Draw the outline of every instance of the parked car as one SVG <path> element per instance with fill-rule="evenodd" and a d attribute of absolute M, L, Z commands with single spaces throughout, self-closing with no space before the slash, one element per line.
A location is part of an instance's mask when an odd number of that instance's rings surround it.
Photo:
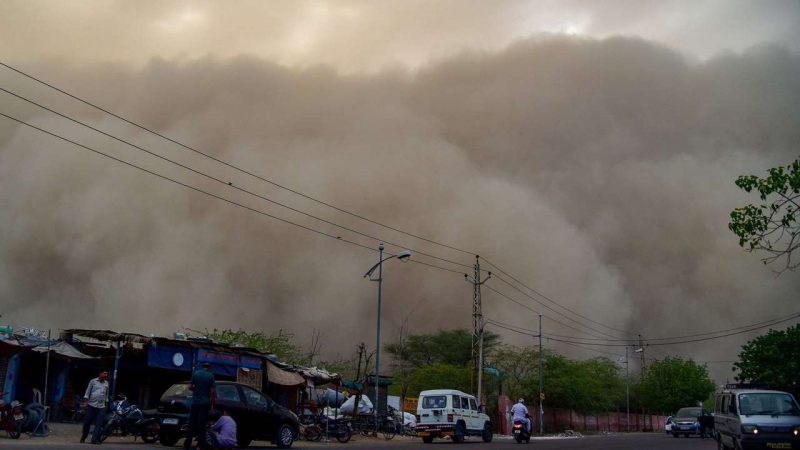
<path fill-rule="evenodd" d="M 215 413 L 211 418 L 216 419 L 222 408 L 227 409 L 237 424 L 237 439 L 239 447 L 247 447 L 252 440 L 264 440 L 273 442 L 278 448 L 289 448 L 297 437 L 299 428 L 299 421 L 294 413 L 279 405 L 262 393 L 249 386 L 233 382 L 217 381 L 215 392 Z M 161 397 L 156 414 L 160 424 L 160 441 L 163 446 L 174 446 L 180 439 L 185 437 L 188 431 L 188 423 L 192 392 L 189 388 L 189 381 L 172 385 Z"/>
<path fill-rule="evenodd" d="M 671 433 L 676 439 L 681 434 L 688 438 L 691 435 L 701 435 L 700 417 L 704 415 L 708 416 L 709 412 L 700 407 L 688 407 L 679 409 L 673 418 L 673 423 L 671 427 Z"/>
<path fill-rule="evenodd" d="M 463 442 L 464 438 L 470 435 L 481 436 L 484 442 L 491 442 L 493 436 L 491 423 L 489 417 L 480 411 L 474 396 L 455 390 L 430 390 L 421 392 L 418 400 L 416 432 L 422 439 L 424 443 L 431 443 L 435 437 L 451 436 L 452 441 L 458 443 Z"/>
<path fill-rule="evenodd" d="M 787 392 L 757 389 L 741 389 L 733 388 L 724 390 L 716 396 L 714 423 L 718 448 L 726 450 L 756 448 L 773 448 L 800 449 L 800 406 L 795 398 Z"/>

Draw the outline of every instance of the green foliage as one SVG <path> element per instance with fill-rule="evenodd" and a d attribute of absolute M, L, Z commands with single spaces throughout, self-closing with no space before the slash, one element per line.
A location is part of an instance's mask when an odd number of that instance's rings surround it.
<path fill-rule="evenodd" d="M 706 401 L 715 390 L 715 385 L 709 378 L 707 368 L 697 364 L 693 361 L 679 358 L 667 358 L 660 361 L 654 362 L 648 369 L 636 389 L 639 398 L 647 411 L 655 413 L 673 413 L 682 407 L 696 406 L 698 401 Z"/>
<path fill-rule="evenodd" d="M 788 390 L 797 393 L 800 388 L 800 325 L 796 325 L 781 331 L 773 330 L 750 341 L 743 346 L 739 357 L 739 361 L 734 364 L 734 370 L 739 372 L 736 378 L 741 382 L 770 384 L 782 389 Z"/>
<path fill-rule="evenodd" d="M 283 332 L 283 330 L 278 330 L 277 334 L 267 334 L 260 331 L 250 332 L 243 330 L 234 330 L 228 329 L 220 330 L 216 329 L 210 330 L 206 329 L 201 332 L 194 330 L 188 330 L 202 334 L 215 341 L 231 345 L 237 345 L 255 349 L 261 352 L 266 352 L 276 354 L 281 361 L 292 363 L 300 363 L 302 358 L 300 348 L 293 343 L 293 334 Z"/>
<path fill-rule="evenodd" d="M 521 397 L 526 398 L 538 398 L 538 350 L 534 347 L 517 347 L 505 345 L 500 345 L 494 352 L 489 362 L 492 366 L 503 372 L 505 378 L 502 380 L 504 393 L 514 400 Z M 533 391 L 529 390 L 533 379 L 536 381 L 536 389 Z"/>
<path fill-rule="evenodd" d="M 739 237 L 739 245 L 751 251 L 756 250 L 765 251 L 769 256 L 761 259 L 766 265 L 785 257 L 786 262 L 783 270 L 797 268 L 800 264 L 792 261 L 792 254 L 800 245 L 800 224 L 797 219 L 800 206 L 800 158 L 788 165 L 769 169 L 767 177 L 762 178 L 755 175 L 740 176 L 735 182 L 737 186 L 747 192 L 758 191 L 762 203 L 758 206 L 751 204 L 734 209 L 730 215 L 729 229 Z"/>
<path fill-rule="evenodd" d="M 590 413 L 614 410 L 618 405 L 624 402 L 625 394 L 625 380 L 619 374 L 619 368 L 614 362 L 605 358 L 597 358 L 581 361 L 570 360 L 560 355 L 550 354 L 545 357 L 545 390 L 549 404 L 556 407 L 573 409 L 581 413 Z"/>
<path fill-rule="evenodd" d="M 455 389 L 468 392 L 470 388 L 470 371 L 468 366 L 458 366 L 442 363 L 437 363 L 432 365 L 418 368 L 413 371 L 410 377 L 409 390 L 409 396 L 416 396 L 420 391 L 432 389 Z"/>
<path fill-rule="evenodd" d="M 544 390 L 547 397 L 545 402 L 555 408 L 570 408 L 582 413 L 601 412 L 613 410 L 620 404 L 624 403 L 625 393 L 625 379 L 620 376 L 618 367 L 614 362 L 604 358 L 598 358 L 582 361 L 575 361 L 551 352 L 545 352 L 543 356 L 544 376 Z M 513 400 L 522 397 L 530 404 L 534 404 L 539 396 L 539 352 L 535 347 L 522 347 L 500 346 L 496 350 L 492 359 L 492 365 L 504 372 L 503 390 Z"/>
<path fill-rule="evenodd" d="M 442 330 L 435 334 L 409 335 L 402 344 L 397 342 L 388 345 L 384 348 L 396 361 L 400 360 L 408 362 L 414 367 L 421 367 L 433 364 L 440 363 L 458 366 L 470 364 L 472 344 L 472 332 L 466 329 L 457 329 L 453 330 Z M 484 352 L 487 356 L 497 344 L 499 336 L 487 331 L 484 335 Z"/>

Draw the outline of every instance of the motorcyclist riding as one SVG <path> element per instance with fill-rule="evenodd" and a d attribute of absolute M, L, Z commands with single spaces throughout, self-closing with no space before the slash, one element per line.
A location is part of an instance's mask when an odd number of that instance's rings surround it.
<path fill-rule="evenodd" d="M 528 410 L 524 403 L 524 398 L 519 398 L 517 403 L 512 406 L 511 411 L 513 414 L 513 421 L 519 421 L 526 424 L 526 430 L 529 434 L 531 431 L 531 422 L 528 416 Z"/>

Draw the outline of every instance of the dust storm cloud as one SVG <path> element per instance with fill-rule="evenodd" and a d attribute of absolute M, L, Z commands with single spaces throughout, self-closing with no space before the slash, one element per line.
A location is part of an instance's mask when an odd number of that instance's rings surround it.
<path fill-rule="evenodd" d="M 562 304 L 614 327 L 655 337 L 701 332 L 759 321 L 796 311 L 800 281 L 794 272 L 777 277 L 753 255 L 744 253 L 726 227 L 730 209 L 751 199 L 733 185 L 734 177 L 788 162 L 800 152 L 800 56 L 781 47 L 763 46 L 696 62 L 669 48 L 640 39 L 547 37 L 524 40 L 498 51 L 466 52 L 422 67 L 414 73 L 398 70 L 346 76 L 329 67 L 289 68 L 258 57 L 152 60 L 142 68 L 110 64 L 77 67 L 43 62 L 22 67 L 90 100 L 222 159 L 336 205 L 405 230 L 481 254 Z M 377 258 L 377 253 L 287 225 L 153 177 L 2 119 L 0 128 L 0 292 L 4 310 L 18 322 L 58 328 L 93 327 L 165 334 L 183 327 L 287 329 L 304 341 L 313 329 L 323 329 L 323 353 L 348 355 L 357 342 L 374 340 L 375 286 L 361 277 Z M 214 163 L 55 94 L 6 70 L 0 72 L 4 86 L 238 186 L 400 245 L 471 265 L 471 256 L 430 245 L 335 212 Z M 453 269 L 454 273 L 394 261 L 386 265 L 383 308 L 388 340 L 409 313 L 414 333 L 471 325 L 471 288 L 460 275 L 470 269 L 415 254 L 413 259 Z M 257 209 L 375 248 L 377 242 L 305 217 L 186 172 L 3 95 L 3 111 L 96 148 Z M 743 339 L 735 338 L 700 346 L 653 349 L 654 354 L 678 354 L 703 360 L 732 359 Z M 495 319 L 534 329 L 536 316 L 485 290 L 484 313 Z M 546 321 L 549 332 L 573 335 L 577 332 Z M 502 283 L 491 285 L 527 303 Z M 549 343 L 556 348 L 586 356 L 591 354 Z"/>

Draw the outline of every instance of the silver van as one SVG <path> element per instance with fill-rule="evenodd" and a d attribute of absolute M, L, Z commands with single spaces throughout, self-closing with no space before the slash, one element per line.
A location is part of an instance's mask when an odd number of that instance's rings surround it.
<path fill-rule="evenodd" d="M 786 392 L 770 390 L 733 388 L 724 390 L 716 396 L 714 423 L 719 450 L 770 449 L 800 449 L 800 407 L 794 397 Z"/>

